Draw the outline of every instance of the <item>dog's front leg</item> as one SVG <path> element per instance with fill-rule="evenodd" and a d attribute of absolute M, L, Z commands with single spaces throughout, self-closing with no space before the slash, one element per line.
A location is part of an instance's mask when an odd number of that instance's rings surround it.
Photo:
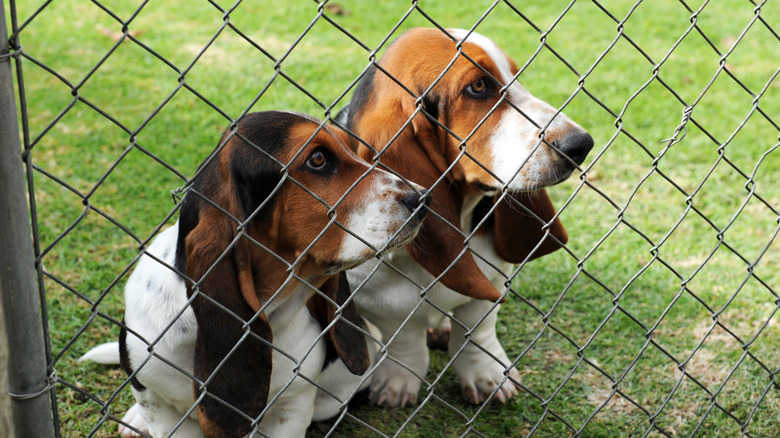
<path fill-rule="evenodd" d="M 453 316 L 455 320 L 451 324 L 451 337 L 449 343 L 449 355 L 456 358 L 453 365 L 459 379 L 463 397 L 472 404 L 481 404 L 495 391 L 494 399 L 503 403 L 517 394 L 517 386 L 510 380 L 504 378 L 507 374 L 514 379 L 519 380 L 519 374 L 513 366 L 507 373 L 510 364 L 507 355 L 498 340 L 495 327 L 497 318 L 498 306 L 490 312 L 491 302 L 473 300 L 454 309 Z M 478 324 L 476 328 L 466 340 L 465 332 Z"/>
<path fill-rule="evenodd" d="M 396 335 L 387 346 L 386 353 L 380 351 L 377 355 L 378 365 L 372 376 L 370 391 L 370 400 L 377 405 L 385 405 L 389 407 L 404 406 L 408 404 L 413 405 L 417 403 L 417 397 L 422 381 L 425 377 L 429 364 L 429 352 L 426 343 L 426 325 L 424 320 L 413 317 L 402 327 L 398 329 L 402 321 L 389 321 L 390 318 L 376 318 L 374 321 L 382 333 L 384 343 Z"/>

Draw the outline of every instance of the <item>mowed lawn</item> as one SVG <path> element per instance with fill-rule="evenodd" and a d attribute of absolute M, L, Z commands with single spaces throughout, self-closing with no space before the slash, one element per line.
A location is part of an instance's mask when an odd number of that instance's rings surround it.
<path fill-rule="evenodd" d="M 780 435 L 780 240 L 777 236 L 780 205 L 780 78 L 780 6 L 769 1 L 757 6 L 747 0 L 570 2 L 338 1 L 241 2 L 201 1 L 139 1 L 51 2 L 24 0 L 15 3 L 26 100 L 24 134 L 33 165 L 41 260 L 46 273 L 47 303 L 62 436 L 116 436 L 116 422 L 134 401 L 120 368 L 75 361 L 98 343 L 116 340 L 124 307 L 122 289 L 141 247 L 160 227 L 171 224 L 178 191 L 216 144 L 223 129 L 247 110 L 291 109 L 323 118 L 341 108 L 352 94 L 349 90 L 364 69 L 403 30 L 418 26 L 473 28 L 496 41 L 521 66 L 520 82 L 534 94 L 563 110 L 592 134 L 596 144 L 579 174 L 549 190 L 571 237 L 566 249 L 523 266 L 515 277 L 513 294 L 502 309 L 498 329 L 502 342 L 522 375 L 522 392 L 505 405 L 471 406 L 464 402 L 445 354 L 435 351 L 419 407 L 399 409 L 360 407 L 339 423 L 314 424 L 309 436 L 355 436 L 624 437 L 628 436 L 773 437 Z M 13 34 L 9 2 L 5 2 L 8 33 Z"/>

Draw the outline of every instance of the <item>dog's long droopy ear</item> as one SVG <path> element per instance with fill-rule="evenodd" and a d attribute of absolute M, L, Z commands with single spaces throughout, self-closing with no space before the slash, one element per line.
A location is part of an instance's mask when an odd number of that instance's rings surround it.
<path fill-rule="evenodd" d="M 456 229 L 462 229 L 460 218 L 463 196 L 458 187 L 445 178 L 432 191 L 432 201 L 430 208 L 435 213 L 426 217 L 416 239 L 405 247 L 415 260 L 436 277 L 442 275 L 440 281 L 447 287 L 472 298 L 494 301 L 501 298 L 501 294 L 478 267 L 471 253 L 464 245 L 465 238 Z M 414 136 L 401 135 L 382 157 L 381 161 L 408 179 L 427 188 L 431 188 L 446 170 L 440 167 L 447 161 L 441 154 L 444 148 L 442 144 L 434 145 L 430 142 L 445 141 L 440 134 L 429 130 L 442 131 L 431 127 L 429 120 L 414 128 Z M 416 118 L 424 118 L 424 114 L 417 114 Z M 429 124 L 427 128 L 423 129 L 424 124 Z"/>
<path fill-rule="evenodd" d="M 529 260 L 537 258 L 550 253 L 558 249 L 567 242 L 568 236 L 559 218 L 555 216 L 556 211 L 545 189 L 532 192 L 508 193 L 498 204 L 494 212 L 494 247 L 498 255 L 503 259 L 512 263 L 521 263 L 534 251 Z M 555 218 L 549 229 L 550 235 L 546 234 L 542 229 L 543 224 L 551 221 L 554 216 Z"/>
<path fill-rule="evenodd" d="M 272 342 L 272 332 L 265 314 L 261 314 L 250 324 L 251 334 L 246 333 L 244 326 L 257 312 L 248 303 L 257 303 L 246 239 L 242 239 L 220 260 L 218 260 L 233 239 L 235 224 L 226 218 L 201 217 L 198 226 L 190 232 L 186 239 L 187 257 L 187 275 L 195 281 L 202 281 L 197 289 L 201 292 L 191 303 L 198 323 L 194 362 L 194 376 L 205 384 L 206 395 L 197 408 L 200 426 L 208 437 L 231 437 L 242 436 L 250 432 L 251 421 L 232 410 L 237 409 L 251 418 L 256 418 L 266 406 L 272 368 L 272 352 L 270 346 L 253 335 Z M 194 390 L 196 399 L 202 393 L 196 381 Z M 222 212 L 211 211 L 209 216 L 224 216 Z M 188 285 L 188 295 L 193 293 Z"/>
<path fill-rule="evenodd" d="M 230 437 L 243 436 L 251 431 L 251 424 L 266 408 L 270 387 L 272 368 L 272 332 L 265 313 L 259 313 L 263 303 L 255 288 L 260 286 L 261 265 L 253 258 L 257 254 L 248 235 L 238 235 L 238 224 L 254 214 L 254 219 L 242 229 L 249 235 L 265 229 L 266 222 L 272 215 L 274 200 L 268 198 L 281 180 L 281 169 L 272 158 L 284 145 L 290 128 L 297 120 L 288 113 L 276 112 L 249 113 L 238 120 L 234 130 L 226 130 L 214 155 L 200 167 L 181 207 L 175 266 L 188 277 L 187 290 L 198 325 L 194 357 L 194 376 L 202 383 L 194 382 L 195 399 L 203 397 L 196 408 L 202 432 L 211 437 Z M 255 214 L 261 203 L 264 209 Z"/>
<path fill-rule="evenodd" d="M 350 324 L 365 329 L 362 319 L 358 314 L 353 302 L 351 301 L 344 307 L 344 303 L 349 299 L 351 292 L 345 272 L 342 272 L 329 278 L 320 289 L 325 294 L 342 308 L 341 316 L 329 330 L 330 338 L 339 357 L 353 374 L 360 375 L 364 374 L 370 365 L 370 360 L 364 334 Z M 321 322 L 324 327 L 336 318 L 336 307 L 320 296 L 316 295 L 309 301 L 309 307 L 312 312 Z"/>
<path fill-rule="evenodd" d="M 478 267 L 472 255 L 464 246 L 465 239 L 453 226 L 463 230 L 460 217 L 463 200 L 463 194 L 445 178 L 432 192 L 433 197 L 431 208 L 436 214 L 427 217 L 417 238 L 407 249 L 416 261 L 437 277 L 443 273 L 441 281 L 445 286 L 471 298 L 495 301 L 501 298 L 501 294 Z M 455 157 L 448 157 L 446 146 L 448 133 L 433 120 L 438 120 L 442 109 L 442 102 L 433 93 L 423 100 L 423 107 L 428 114 L 427 118 L 422 112 L 416 115 L 411 124 L 417 149 L 425 154 L 419 158 L 409 157 L 406 165 L 412 167 L 403 175 L 411 180 L 428 188 L 447 170 L 448 164 Z M 406 145 L 402 154 L 407 154 L 411 148 Z"/>

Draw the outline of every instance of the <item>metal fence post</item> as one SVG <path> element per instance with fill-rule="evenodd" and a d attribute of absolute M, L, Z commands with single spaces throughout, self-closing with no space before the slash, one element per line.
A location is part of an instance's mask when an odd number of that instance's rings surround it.
<path fill-rule="evenodd" d="M 22 169 L 21 147 L 15 102 L 9 43 L 7 34 L 4 2 L 0 0 L 0 289 L 7 339 L 8 355 L 8 390 L 10 397 L 16 437 L 54 437 L 54 431 L 50 398 L 40 300 L 37 287 L 30 222 Z"/>

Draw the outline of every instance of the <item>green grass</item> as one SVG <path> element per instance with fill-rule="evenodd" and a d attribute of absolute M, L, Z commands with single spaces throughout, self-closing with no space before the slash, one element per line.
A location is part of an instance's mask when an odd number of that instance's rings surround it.
<path fill-rule="evenodd" d="M 543 33 L 550 48 L 540 48 L 540 33 L 503 3 L 496 6 L 478 27 L 524 67 L 520 80 L 535 95 L 558 107 L 574 95 L 564 111 L 591 132 L 597 144 L 585 164 L 586 186 L 576 177 L 550 190 L 570 234 L 568 249 L 529 264 L 517 274 L 514 295 L 502 310 L 498 331 L 510 356 L 516 359 L 525 391 L 505 405 L 478 408 L 464 404 L 444 354 L 434 353 L 428 383 L 444 374 L 421 409 L 359 408 L 354 415 L 384 434 L 407 436 L 566 436 L 611 437 L 642 436 L 740 437 L 743 423 L 751 437 L 780 436 L 780 389 L 775 380 L 780 361 L 778 214 L 780 207 L 780 152 L 776 152 L 780 106 L 780 81 L 773 77 L 780 62 L 780 40 L 759 20 L 742 36 L 755 14 L 750 2 L 735 0 L 709 2 L 694 20 L 706 38 L 690 26 L 692 13 L 677 1 L 641 2 L 615 0 L 603 5 L 622 27 L 594 3 L 578 2 L 559 20 L 569 1 L 555 0 L 514 4 Z M 91 2 L 52 2 L 23 29 L 19 38 L 25 54 L 60 74 L 70 86 L 27 59 L 23 66 L 32 159 L 40 170 L 34 174 L 43 265 L 49 274 L 69 287 L 47 279 L 49 324 L 58 377 L 69 385 L 57 385 L 63 436 L 113 436 L 117 424 L 104 420 L 100 404 L 68 386 L 82 388 L 108 404 L 111 415 L 121 417 L 133 400 L 120 369 L 76 362 L 78 357 L 97 343 L 116 339 L 118 328 L 93 311 L 121 320 L 125 275 L 140 247 L 175 207 L 171 196 L 213 148 L 229 121 L 247 110 L 292 109 L 320 117 L 346 102 L 337 100 L 367 65 L 370 53 L 322 19 L 288 51 L 318 14 L 315 2 L 244 2 L 230 14 L 230 22 L 275 58 L 265 56 L 228 27 L 201 53 L 223 26 L 223 13 L 207 2 L 182 2 L 150 1 L 128 26 L 131 36 L 169 61 L 168 65 L 132 41 L 124 40 L 102 64 L 123 26 Z M 339 1 L 346 14 L 326 14 L 374 51 L 409 9 L 408 1 L 370 2 Z M 420 9 L 443 26 L 472 28 L 492 2 L 420 2 Z M 336 436 L 378 436 L 355 419 L 347 419 L 338 426 Z M 102 3 L 123 20 L 130 19 L 140 2 L 110 1 Z M 780 7 L 768 1 L 759 16 L 780 31 Z M 413 10 L 397 31 L 431 24 L 423 14 Z M 40 2 L 16 1 L 20 24 L 33 15 Z M 690 122 L 668 150 L 687 105 L 695 104 Z M 328 424 L 314 426 L 309 435 L 322 436 L 330 429 Z M 95 208 L 129 229 L 133 237 L 96 212 Z M 298 85 L 274 74 L 274 64 L 284 57 L 279 70 Z M 110 115 L 114 122 L 97 113 L 91 105 Z M 174 172 L 143 151 L 167 163 Z"/>

